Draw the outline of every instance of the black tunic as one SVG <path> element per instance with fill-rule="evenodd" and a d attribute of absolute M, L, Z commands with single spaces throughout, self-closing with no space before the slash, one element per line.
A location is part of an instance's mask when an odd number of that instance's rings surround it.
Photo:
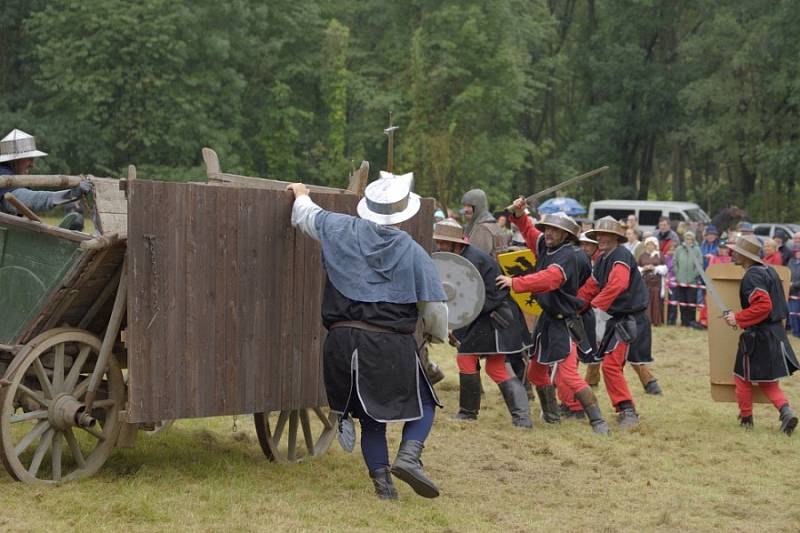
<path fill-rule="evenodd" d="M 543 310 L 534 330 L 535 355 L 540 364 L 552 364 L 566 359 L 570 352 L 571 337 L 564 318 L 576 317 L 579 306 L 577 295 L 580 284 L 580 270 L 579 249 L 570 243 L 565 243 L 553 249 L 548 249 L 545 243 L 544 235 L 540 235 L 536 246 L 537 258 L 535 272 L 543 271 L 552 265 L 557 265 L 562 271 L 565 277 L 563 284 L 557 290 L 535 294 L 536 299 Z"/>
<path fill-rule="evenodd" d="M 629 286 L 612 303 L 608 311 L 611 317 L 608 321 L 596 358 L 601 359 L 616 348 L 618 342 L 626 342 L 628 346 L 627 361 L 632 364 L 647 364 L 652 362 L 651 343 L 651 325 L 646 312 L 649 304 L 649 295 L 633 255 L 624 246 L 617 246 L 611 253 L 602 255 L 593 269 L 593 276 L 601 289 L 605 287 L 613 267 L 618 263 L 625 265 L 630 271 Z"/>
<path fill-rule="evenodd" d="M 585 311 L 581 313 L 581 316 L 588 341 L 594 350 L 591 354 L 578 354 L 583 356 L 583 360 L 587 361 L 594 356 L 597 348 L 597 342 L 596 321 L 594 311 L 590 306 Z M 580 248 L 576 246 L 576 253 L 578 258 L 579 280 L 579 287 L 583 285 L 592 274 L 592 266 L 591 257 L 584 251 Z"/>
<path fill-rule="evenodd" d="M 747 269 L 740 285 L 740 301 L 742 309 L 747 309 L 750 305 L 749 299 L 754 291 L 759 290 L 764 291 L 769 297 L 772 303 L 772 309 L 768 317 L 756 325 L 746 328 L 740 337 L 734 369 L 734 373 L 741 378 L 750 381 L 772 381 L 788 376 L 797 371 L 800 366 L 787 337 L 783 323 L 788 315 L 788 307 L 779 277 L 773 268 L 761 265 L 753 265 Z"/>
<path fill-rule="evenodd" d="M 322 319 L 326 328 L 341 321 L 361 321 L 393 332 L 377 332 L 348 327 L 330 329 L 324 342 L 323 353 L 324 379 L 329 404 L 332 410 L 341 413 L 353 411 L 354 403 L 359 400 L 366 414 L 379 421 L 403 421 L 421 418 L 422 412 L 419 386 L 429 386 L 435 400 L 436 395 L 421 369 L 417 354 L 417 346 L 414 337 L 418 316 L 416 304 L 368 303 L 349 300 L 327 280 L 322 305 Z"/>
<path fill-rule="evenodd" d="M 495 259 L 483 251 L 473 246 L 467 245 L 460 254 L 475 266 L 481 275 L 485 288 L 485 301 L 480 315 L 469 325 L 454 331 L 454 335 L 461 343 L 458 352 L 462 354 L 475 354 L 484 356 L 497 354 L 520 355 L 522 351 L 530 346 L 530 336 L 523 316 L 517 304 L 511 297 L 508 288 L 497 288 L 496 279 L 502 273 Z M 490 317 L 491 312 L 496 312 L 508 322 L 509 326 L 503 327 Z"/>

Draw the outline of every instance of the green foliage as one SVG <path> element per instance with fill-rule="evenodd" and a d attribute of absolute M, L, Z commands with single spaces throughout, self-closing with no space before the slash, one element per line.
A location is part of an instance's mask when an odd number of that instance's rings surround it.
<path fill-rule="evenodd" d="M 348 171 L 367 158 L 374 173 L 386 166 L 386 138 L 382 133 L 391 111 L 396 125 L 395 170 L 415 172 L 417 190 L 453 207 L 467 188 L 484 187 L 494 207 L 505 205 L 511 196 L 535 191 L 604 163 L 612 167 L 604 176 L 564 191 L 585 202 L 605 197 L 695 200 L 710 212 L 731 203 L 747 206 L 753 218 L 800 219 L 800 207 L 790 200 L 797 194 L 800 118 L 800 41 L 792 38 L 800 21 L 800 5 L 790 0 L 739 2 L 732 0 L 621 0 L 616 2 L 521 0 L 438 0 L 402 2 L 335 0 L 230 1 L 102 0 L 83 2 L 31 0 L 0 5 L 0 125 L 5 132 L 16 126 L 35 134 L 50 156 L 40 161 L 37 171 L 121 175 L 130 162 L 167 179 L 198 179 L 201 146 L 214 147 L 226 171 L 344 187 Z"/>

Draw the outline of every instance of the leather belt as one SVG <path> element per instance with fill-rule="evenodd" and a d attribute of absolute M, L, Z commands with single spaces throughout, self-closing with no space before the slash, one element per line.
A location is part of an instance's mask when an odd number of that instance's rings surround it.
<path fill-rule="evenodd" d="M 329 330 L 339 328 L 353 328 L 372 332 L 385 333 L 400 334 L 399 332 L 386 328 L 378 326 L 362 321 L 340 321 L 330 325 Z"/>

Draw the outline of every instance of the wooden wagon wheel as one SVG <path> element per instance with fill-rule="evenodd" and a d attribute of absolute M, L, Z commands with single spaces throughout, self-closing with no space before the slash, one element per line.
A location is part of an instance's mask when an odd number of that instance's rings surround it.
<path fill-rule="evenodd" d="M 269 460 L 284 463 L 292 463 L 297 462 L 324 454 L 329 447 L 336 433 L 336 426 L 337 416 L 326 408 L 315 407 L 295 410 L 273 411 L 253 414 L 258 439 L 264 454 Z M 303 442 L 298 442 L 298 435 L 301 429 Z"/>
<path fill-rule="evenodd" d="M 6 382 L 0 394 L 0 450 L 4 466 L 16 480 L 32 483 L 54 484 L 92 475 L 103 465 L 114 448 L 121 426 L 119 412 L 124 406 L 126 392 L 120 367 L 112 355 L 97 392 L 91 413 L 84 412 L 84 398 L 101 344 L 97 337 L 83 330 L 71 328 L 57 328 L 45 332 L 30 342 L 17 356 L 5 378 Z"/>

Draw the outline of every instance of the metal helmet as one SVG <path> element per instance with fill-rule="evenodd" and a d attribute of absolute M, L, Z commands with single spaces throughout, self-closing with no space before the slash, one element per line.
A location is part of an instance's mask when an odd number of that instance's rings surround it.
<path fill-rule="evenodd" d="M 443 220 L 435 224 L 434 227 L 433 239 L 436 240 L 447 241 L 466 244 L 467 242 L 464 236 L 464 229 L 458 222 L 451 220 Z"/>
<path fill-rule="evenodd" d="M 448 317 L 448 325 L 450 329 L 457 329 L 471 324 L 481 313 L 485 299 L 485 287 L 483 279 L 480 273 L 472 263 L 461 255 L 445 252 L 436 252 L 431 256 L 440 276 L 447 299 Z"/>
<path fill-rule="evenodd" d="M 413 184 L 413 172 L 398 176 L 388 172 L 381 171 L 379 179 L 371 183 L 366 187 L 364 197 L 358 202 L 357 211 L 361 218 L 383 225 L 389 225 L 398 224 L 411 218 L 417 213 L 420 207 L 420 197 L 411 191 Z"/>
<path fill-rule="evenodd" d="M 535 227 L 541 231 L 544 231 L 545 227 L 553 227 L 564 231 L 573 238 L 577 239 L 580 231 L 580 227 L 576 221 L 571 217 L 562 212 L 557 212 L 550 214 L 545 214 L 541 220 L 535 224 Z"/>
<path fill-rule="evenodd" d="M 587 236 L 587 232 L 584 232 L 579 235 L 579 237 L 578 241 L 581 243 L 587 243 L 596 245 L 600 244 L 595 240 Z"/>
<path fill-rule="evenodd" d="M 616 236 L 619 242 L 626 242 L 627 238 L 625 234 L 625 226 L 611 216 L 606 216 L 596 221 L 594 228 L 585 232 L 588 238 L 596 240 L 599 233 L 610 234 Z"/>
<path fill-rule="evenodd" d="M 16 160 L 41 157 L 46 156 L 47 153 L 37 150 L 36 145 L 35 138 L 27 133 L 17 129 L 14 129 L 3 138 L 0 142 L 0 163 Z"/>

